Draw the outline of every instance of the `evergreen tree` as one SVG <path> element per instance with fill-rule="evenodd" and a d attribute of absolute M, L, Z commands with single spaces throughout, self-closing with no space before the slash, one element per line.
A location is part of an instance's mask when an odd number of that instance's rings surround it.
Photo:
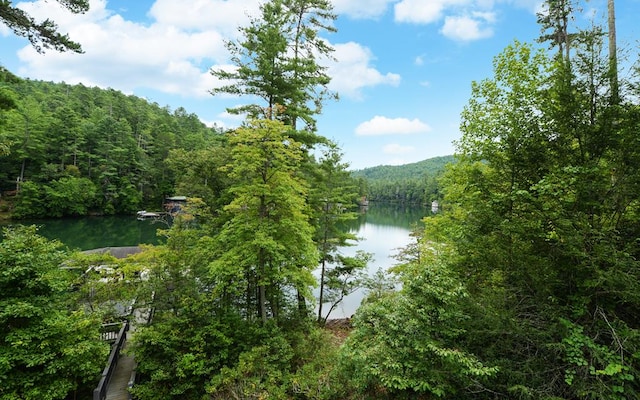
<path fill-rule="evenodd" d="M 634 205 L 638 172 L 632 161 L 638 152 L 628 146 L 630 128 L 638 124 L 636 113 L 609 109 L 605 90 L 592 91 L 595 82 L 609 83 L 607 57 L 601 57 L 597 31 L 581 34 L 582 41 L 574 45 L 571 61 L 561 54 L 553 60 L 523 44 L 510 45 L 495 61 L 495 78 L 472 85 L 472 97 L 462 115 L 462 138 L 458 143 L 459 159 L 444 180 L 446 212 L 435 229 L 427 229 L 426 241 L 443 242 L 452 253 L 447 263 L 462 277 L 475 302 L 467 310 L 471 318 L 463 327 L 471 333 L 465 342 L 466 348 L 481 359 L 499 366 L 498 381 L 489 390 L 514 396 L 609 399 L 638 398 L 637 376 L 640 366 L 632 355 L 638 350 L 637 318 L 631 315 L 639 308 L 636 279 L 640 271 L 636 256 L 637 215 Z M 628 110 L 635 110 L 637 105 L 627 104 Z"/>
<path fill-rule="evenodd" d="M 357 240 L 356 236 L 345 231 L 345 222 L 356 220 L 357 216 L 352 210 L 355 205 L 358 194 L 355 189 L 354 182 L 346 168 L 348 164 L 341 162 L 342 155 L 334 144 L 326 148 L 312 172 L 313 177 L 310 203 L 315 205 L 314 216 L 316 229 L 315 238 L 320 255 L 320 287 L 317 318 L 319 322 L 324 322 L 335 306 L 350 292 L 356 289 L 358 285 L 355 279 L 360 271 L 365 268 L 370 257 L 345 257 L 340 254 L 340 248 L 352 244 Z M 331 302 L 331 308 L 325 315 L 322 310 L 325 302 Z"/>
<path fill-rule="evenodd" d="M 313 240 L 313 231 L 306 213 L 307 188 L 298 173 L 303 157 L 301 145 L 289 137 L 291 129 L 279 122 L 268 120 L 255 120 L 228 136 L 233 161 L 224 168 L 232 180 L 230 189 L 233 199 L 224 209 L 231 215 L 216 238 L 219 258 L 210 265 L 220 297 L 237 300 L 245 299 L 236 303 L 250 317 L 256 316 L 266 323 L 268 316 L 277 318 L 288 306 L 287 296 L 293 289 L 309 296 L 309 288 L 314 281 L 310 271 L 317 266 L 318 256 Z"/>
<path fill-rule="evenodd" d="M 54 21 L 47 19 L 41 23 L 37 21 L 22 9 L 12 6 L 12 0 L 4 0 L 0 2 L 0 20 L 10 28 L 16 35 L 28 38 L 34 48 L 41 54 L 44 50 L 52 48 L 57 51 L 65 51 L 82 52 L 81 45 L 71 40 L 68 35 L 64 35 L 58 32 L 58 29 Z M 89 0 L 57 0 L 63 7 L 74 13 L 83 13 L 89 10 Z"/>
<path fill-rule="evenodd" d="M 317 57 L 329 57 L 333 49 L 318 35 L 322 31 L 335 31 L 331 24 L 336 17 L 331 11 L 331 3 L 325 0 L 273 0 L 260 5 L 261 17 L 252 20 L 250 26 L 241 28 L 242 38 L 238 42 L 228 41 L 227 47 L 232 56 L 232 60 L 236 67 L 234 71 L 220 70 L 211 70 L 212 74 L 221 80 L 234 82 L 211 90 L 214 95 L 222 93 L 255 96 L 263 100 L 264 104 L 253 104 L 230 109 L 233 113 L 247 113 L 252 118 L 279 119 L 296 130 L 298 119 L 303 121 L 307 130 L 311 132 L 315 132 L 315 121 L 314 116 L 320 112 L 322 102 L 329 93 L 326 88 L 330 80 L 323 67 L 316 62 Z"/>

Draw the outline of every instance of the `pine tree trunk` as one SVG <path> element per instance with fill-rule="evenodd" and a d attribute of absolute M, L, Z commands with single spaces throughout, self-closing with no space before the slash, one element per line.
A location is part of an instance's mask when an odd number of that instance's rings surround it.
<path fill-rule="evenodd" d="M 324 286 L 326 271 L 326 261 L 323 257 L 322 263 L 320 281 L 319 303 L 318 316 L 318 322 L 321 322 L 322 320 L 323 305 L 324 299 Z"/>
<path fill-rule="evenodd" d="M 263 323 L 264 324 L 266 324 L 267 320 L 266 305 L 266 288 L 264 284 L 260 284 L 259 287 L 259 302 L 260 316 Z"/>
<path fill-rule="evenodd" d="M 614 0 L 608 0 L 608 22 L 609 60 L 609 68 L 611 91 L 611 104 L 619 104 L 619 90 L 617 64 L 617 54 L 615 14 Z"/>

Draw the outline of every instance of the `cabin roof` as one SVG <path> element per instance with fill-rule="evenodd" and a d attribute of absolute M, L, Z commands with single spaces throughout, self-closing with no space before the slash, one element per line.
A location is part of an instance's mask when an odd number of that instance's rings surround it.
<path fill-rule="evenodd" d="M 173 196 L 165 198 L 167 199 L 165 200 L 169 201 L 186 201 L 187 199 L 187 197 L 185 196 Z"/>

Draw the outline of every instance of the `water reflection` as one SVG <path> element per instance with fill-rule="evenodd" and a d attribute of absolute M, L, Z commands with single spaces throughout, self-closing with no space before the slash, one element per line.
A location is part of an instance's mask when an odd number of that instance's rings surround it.
<path fill-rule="evenodd" d="M 374 204 L 361 211 L 357 220 L 352 221 L 348 226 L 350 232 L 354 233 L 360 240 L 353 246 L 342 248 L 342 254 L 352 256 L 359 250 L 374 254 L 368 269 L 368 274 L 372 275 L 379 269 L 386 270 L 397 262 L 394 257 L 402 247 L 403 248 L 416 239 L 410 236 L 413 229 L 418 226 L 421 219 L 429 214 L 430 210 L 422 207 L 411 207 L 396 205 Z M 330 318 L 340 318 L 349 317 L 354 314 L 365 295 L 364 290 L 358 290 L 345 298 L 342 303 L 331 313 Z"/>
<path fill-rule="evenodd" d="M 353 232 L 359 230 L 363 225 L 367 223 L 380 226 L 387 226 L 407 229 L 411 231 L 421 219 L 430 213 L 430 210 L 424 207 L 387 204 L 374 203 L 360 209 L 356 220 L 345 223 L 345 228 Z"/>
<path fill-rule="evenodd" d="M 39 233 L 49 239 L 57 239 L 72 249 L 85 250 L 104 247 L 133 246 L 140 244 L 159 244 L 162 240 L 156 236 L 157 229 L 162 229 L 167 227 L 159 223 L 154 223 L 150 220 L 139 221 L 133 216 L 111 216 L 107 217 L 91 217 L 72 219 L 32 220 L 20 221 L 21 224 L 39 226 Z M 420 207 L 408 207 L 378 204 L 372 204 L 366 210 L 362 210 L 356 219 L 344 227 L 361 239 L 356 245 L 343 248 L 342 253 L 346 255 L 354 255 L 358 249 L 373 254 L 374 259 L 368 269 L 370 276 L 379 269 L 385 270 L 395 264 L 394 254 L 415 239 L 410 236 L 411 231 L 430 210 Z M 363 291 L 357 291 L 346 298 L 340 306 L 331 314 L 331 318 L 348 317 L 354 313 L 364 296 Z"/>
<path fill-rule="evenodd" d="M 38 220 L 24 220 L 3 224 L 7 225 L 15 224 L 30 225 L 35 225 L 39 227 L 39 234 L 49 239 L 57 239 L 63 243 L 71 249 L 84 250 L 105 247 L 134 246 L 141 244 L 159 244 L 161 239 L 156 236 L 157 229 L 167 228 L 161 224 L 155 223 L 149 220 L 139 222 L 134 216 L 109 216 L 107 217 L 92 217 Z"/>

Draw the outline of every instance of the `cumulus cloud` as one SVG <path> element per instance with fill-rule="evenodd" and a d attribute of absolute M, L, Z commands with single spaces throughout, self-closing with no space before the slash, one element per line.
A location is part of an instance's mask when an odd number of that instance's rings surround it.
<path fill-rule="evenodd" d="M 257 15 L 259 2 L 252 0 L 185 0 L 181 2 L 170 0 L 156 0 L 149 11 L 145 22 L 134 22 L 126 19 L 116 11 L 110 9 L 107 0 L 90 0 L 90 11 L 85 14 L 72 14 L 55 2 L 40 0 L 21 4 L 36 19 L 52 18 L 63 31 L 82 44 L 84 54 L 48 52 L 44 55 L 39 54 L 30 46 L 26 46 L 17 54 L 23 63 L 19 73 L 31 78 L 112 88 L 130 93 L 142 87 L 185 97 L 207 98 L 209 89 L 223 85 L 209 73 L 210 68 L 229 70 L 229 56 L 223 41 L 237 35 L 237 27 L 248 24 L 250 15 Z M 391 72 L 380 72 L 372 64 L 374 57 L 368 49 L 356 43 L 336 44 L 334 55 L 338 62 L 329 62 L 328 74 L 332 76 L 331 89 L 348 98 L 360 99 L 363 88 L 381 85 L 398 86 L 401 76 Z M 370 10 L 372 14 L 384 11 L 391 0 L 350 1 L 342 0 L 336 4 L 356 16 L 362 10 Z"/>
<path fill-rule="evenodd" d="M 330 88 L 341 95 L 355 99 L 361 99 L 362 95 L 361 90 L 366 87 L 381 85 L 385 85 L 398 86 L 401 79 L 399 75 L 394 73 L 382 73 L 375 69 L 371 64 L 374 58 L 369 49 L 357 43 L 351 42 L 347 43 L 334 45 L 335 50 L 334 55 L 336 61 L 329 64 L 327 73 L 332 77 Z"/>
<path fill-rule="evenodd" d="M 361 19 L 365 19 L 378 18 L 386 12 L 389 4 L 394 2 L 397 0 L 333 0 L 332 3 L 334 7 L 334 12 L 341 15 L 346 15 L 352 18 Z"/>
<path fill-rule="evenodd" d="M 495 5 L 493 0 L 402 0 L 394 5 L 395 18 L 397 22 L 420 24 L 429 24 L 444 21 L 440 33 L 444 36 L 453 40 L 462 41 L 471 41 L 486 38 L 493 35 L 492 25 L 496 22 L 496 13 L 492 11 Z M 534 1 L 526 0 L 521 0 L 522 3 Z"/>
<path fill-rule="evenodd" d="M 423 0 L 402 0 L 394 5 L 394 17 L 397 22 L 401 22 L 425 24 L 433 23 L 439 20 L 443 17 L 446 10 L 456 9 L 461 6 L 475 6 L 468 0 L 431 0 L 427 1 Z"/>
<path fill-rule="evenodd" d="M 114 11 L 109 9 L 106 0 L 90 0 L 90 12 L 83 14 L 73 14 L 64 9 L 56 2 L 39 1 L 19 4 L 37 19 L 51 18 L 57 23 L 61 31 L 69 34 L 71 38 L 81 43 L 85 54 L 48 52 L 44 55 L 39 54 L 30 46 L 26 46 L 17 53 L 24 65 L 19 72 L 32 78 L 112 88 L 132 93 L 136 88 L 149 88 L 163 92 L 189 97 L 207 97 L 209 89 L 221 85 L 209 72 L 209 68 L 215 65 L 223 66 L 229 56 L 223 44 L 228 31 L 235 31 L 238 24 L 245 23 L 251 10 L 257 10 L 257 2 L 248 0 L 223 1 L 219 0 L 186 0 L 180 3 L 166 0 L 157 0 L 149 12 L 150 23 L 128 21 Z"/>
<path fill-rule="evenodd" d="M 398 144 L 388 144 L 383 147 L 383 153 L 388 154 L 396 155 L 401 154 L 406 154 L 415 151 L 415 147 L 413 146 L 405 146 Z"/>
<path fill-rule="evenodd" d="M 246 24 L 249 15 L 257 15 L 260 3 L 253 0 L 184 0 L 180 1 L 170 0 L 156 0 L 149 13 L 159 24 L 172 26 L 186 30 L 201 30 L 205 31 L 214 29 L 226 36 L 235 35 L 238 27 Z"/>
<path fill-rule="evenodd" d="M 493 36 L 493 31 L 489 24 L 495 21 L 495 16 L 491 13 L 475 13 L 470 16 L 454 16 L 446 17 L 441 32 L 444 36 L 454 40 L 463 41 L 471 41 Z"/>
<path fill-rule="evenodd" d="M 389 118 L 382 116 L 375 116 L 370 120 L 364 122 L 357 126 L 355 133 L 360 136 L 372 136 L 389 135 L 408 134 L 425 133 L 431 130 L 430 126 L 418 119 L 396 118 Z"/>

